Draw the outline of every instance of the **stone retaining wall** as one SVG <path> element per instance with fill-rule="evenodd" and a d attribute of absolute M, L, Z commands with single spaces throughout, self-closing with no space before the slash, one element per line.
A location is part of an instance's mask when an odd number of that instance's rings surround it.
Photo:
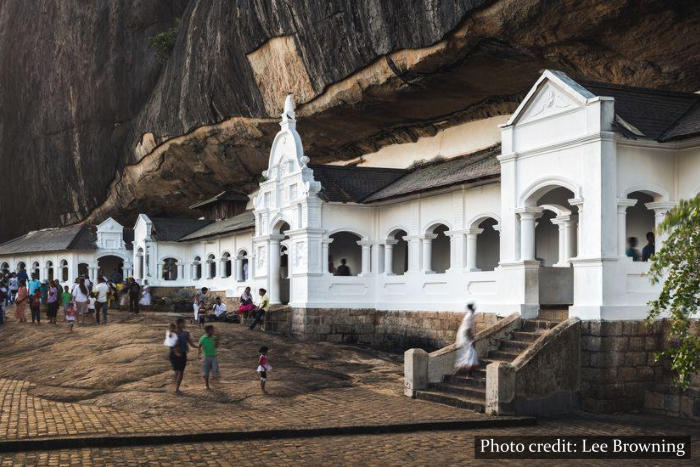
<path fill-rule="evenodd" d="M 288 334 L 302 340 L 321 341 L 366 345 L 392 351 L 403 351 L 413 347 L 419 347 L 430 351 L 446 346 L 454 341 L 456 332 L 463 318 L 464 312 L 432 312 L 386 311 L 371 309 L 322 309 L 281 308 L 271 310 L 266 319 L 266 330 L 282 334 Z M 492 314 L 477 313 L 475 319 L 478 331 L 496 322 L 497 318 Z"/>
<path fill-rule="evenodd" d="M 664 319 L 649 325 L 642 321 L 582 321 L 581 386 L 581 396 L 582 408 L 588 411 L 609 413 L 639 410 L 661 414 L 700 419 L 700 381 L 697 377 L 693 386 L 682 394 L 671 385 L 671 373 L 662 363 L 655 363 L 655 354 L 665 347 L 670 324 Z"/>

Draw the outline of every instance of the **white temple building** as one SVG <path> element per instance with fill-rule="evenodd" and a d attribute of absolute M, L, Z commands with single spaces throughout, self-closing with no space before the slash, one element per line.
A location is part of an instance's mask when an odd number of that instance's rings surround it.
<path fill-rule="evenodd" d="M 501 119 L 500 138 L 475 150 L 422 163 L 377 167 L 375 163 L 350 165 L 312 165 L 303 150 L 292 100 L 288 95 L 260 189 L 248 198 L 227 192 L 192 207 L 213 212 L 201 219 L 155 218 L 142 213 L 131 230 L 110 219 L 95 227 L 85 225 L 36 231 L 0 245 L 0 268 L 13 271 L 23 269 L 66 282 L 78 274 L 109 276 L 116 268 L 156 287 L 205 286 L 234 298 L 247 286 L 268 288 L 272 303 L 287 303 L 293 308 L 326 308 L 425 311 L 462 311 L 465 301 L 476 300 L 482 312 L 535 316 L 542 306 L 568 307 L 570 315 L 587 320 L 637 320 L 646 317 L 647 304 L 660 290 L 648 281 L 649 262 L 633 261 L 626 253 L 628 237 L 637 237 L 641 250 L 647 234 L 679 200 L 700 194 L 700 95 L 575 81 L 558 71 L 545 71 L 511 117 Z M 456 136 L 457 146 L 470 147 L 470 133 Z M 656 250 L 664 239 L 657 237 Z"/>

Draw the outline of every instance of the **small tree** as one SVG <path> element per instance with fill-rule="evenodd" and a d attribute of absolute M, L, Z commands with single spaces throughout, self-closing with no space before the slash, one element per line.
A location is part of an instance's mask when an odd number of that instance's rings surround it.
<path fill-rule="evenodd" d="M 155 49 L 157 58 L 161 63 L 165 63 L 168 59 L 175 45 L 178 29 L 177 25 L 173 27 L 153 36 L 148 39 L 151 46 Z"/>
<path fill-rule="evenodd" d="M 651 309 L 647 318 L 648 322 L 652 322 L 664 312 L 670 313 L 670 323 L 669 348 L 657 354 L 657 361 L 665 357 L 670 359 L 672 369 L 675 373 L 674 383 L 682 390 L 687 389 L 700 366 L 700 338 L 694 331 L 694 325 L 691 318 L 700 308 L 700 195 L 690 200 L 681 200 L 679 205 L 672 209 L 658 229 L 658 233 L 668 233 L 668 238 L 664 242 L 662 248 L 652 257 L 653 263 L 650 269 L 652 284 L 664 280 L 662 291 L 657 299 L 649 302 Z"/>

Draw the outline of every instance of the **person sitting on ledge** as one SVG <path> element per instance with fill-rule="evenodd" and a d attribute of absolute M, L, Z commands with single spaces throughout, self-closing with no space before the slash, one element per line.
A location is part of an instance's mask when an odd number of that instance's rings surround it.
<path fill-rule="evenodd" d="M 213 315 L 209 316 L 209 319 L 215 321 L 223 321 L 226 316 L 227 308 L 225 304 L 221 302 L 221 297 L 216 296 L 215 303 L 212 308 L 213 310 Z"/>
<path fill-rule="evenodd" d="M 344 257 L 341 260 L 341 265 L 337 268 L 335 272 L 335 276 L 349 276 L 351 275 L 350 268 L 346 265 L 347 261 Z"/>
<path fill-rule="evenodd" d="M 647 232 L 646 236 L 647 244 L 643 247 L 642 252 L 642 261 L 645 262 L 649 261 L 651 257 L 655 254 L 655 236 L 653 232 Z"/>
<path fill-rule="evenodd" d="M 634 262 L 640 261 L 640 254 L 637 248 L 638 241 L 636 237 L 628 237 L 628 247 L 625 252 L 626 256 L 631 257 Z"/>

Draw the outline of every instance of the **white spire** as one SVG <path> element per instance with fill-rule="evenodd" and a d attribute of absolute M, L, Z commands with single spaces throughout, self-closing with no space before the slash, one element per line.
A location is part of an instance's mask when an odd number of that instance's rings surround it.
<path fill-rule="evenodd" d="M 287 124 L 295 122 L 295 109 L 293 97 L 291 93 L 286 96 L 283 109 L 282 116 L 281 114 L 282 120 L 281 124 Z"/>

